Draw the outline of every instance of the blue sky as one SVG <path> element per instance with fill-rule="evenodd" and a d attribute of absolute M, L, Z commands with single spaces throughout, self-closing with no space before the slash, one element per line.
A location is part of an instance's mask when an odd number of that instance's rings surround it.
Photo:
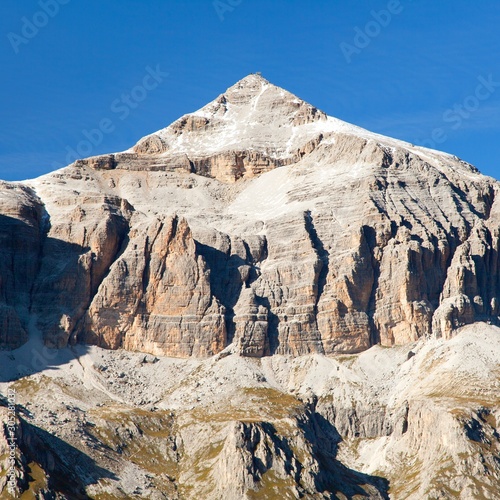
<path fill-rule="evenodd" d="M 0 81 L 1 116 L 0 125 L 0 179 L 17 180 L 35 177 L 67 164 L 76 152 L 86 156 L 127 149 L 141 137 L 167 125 L 180 116 L 201 107 L 247 74 L 256 71 L 331 115 L 374 131 L 456 154 L 489 175 L 500 178 L 500 2 L 496 0 L 371 0 L 320 1 L 268 0 L 195 0 L 191 1 L 145 0 L 3 0 L 0 21 L 0 59 L 3 75 Z"/>

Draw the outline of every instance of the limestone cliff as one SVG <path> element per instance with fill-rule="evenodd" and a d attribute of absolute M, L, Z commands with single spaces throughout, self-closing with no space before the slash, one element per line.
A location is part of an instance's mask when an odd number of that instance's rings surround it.
<path fill-rule="evenodd" d="M 271 354 L 358 353 L 378 343 L 388 347 L 431 336 L 450 338 L 457 327 L 478 321 L 498 322 L 500 283 L 499 250 L 500 218 L 499 183 L 455 157 L 377 135 L 331 117 L 257 75 L 249 75 L 199 111 L 184 116 L 166 128 L 144 138 L 126 152 L 79 160 L 66 168 L 31 181 L 1 185 L 0 236 L 5 240 L 0 275 L 0 343 L 8 349 L 25 343 L 28 325 L 41 331 L 47 346 L 60 347 L 78 342 L 180 357 L 212 356 L 233 343 L 244 356 L 260 357 Z"/>

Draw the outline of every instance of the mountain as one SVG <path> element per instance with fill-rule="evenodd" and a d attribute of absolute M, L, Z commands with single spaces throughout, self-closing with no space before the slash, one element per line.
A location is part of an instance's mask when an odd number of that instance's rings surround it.
<path fill-rule="evenodd" d="M 14 386 L 20 407 L 17 490 L 37 489 L 47 498 L 181 498 L 274 498 L 278 494 L 287 498 L 456 498 L 498 498 L 500 436 L 497 430 L 499 373 L 500 211 L 499 182 L 453 156 L 368 132 L 329 116 L 255 73 L 241 80 L 203 108 L 140 140 L 128 151 L 83 159 L 38 179 L 0 185 L 0 328 L 2 394 Z M 0 446 L 8 450 L 7 433 Z"/>

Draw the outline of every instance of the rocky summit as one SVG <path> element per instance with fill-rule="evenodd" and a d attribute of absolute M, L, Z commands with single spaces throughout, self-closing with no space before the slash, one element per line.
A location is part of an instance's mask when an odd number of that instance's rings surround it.
<path fill-rule="evenodd" d="M 39 498 L 263 499 L 286 498 L 464 498 L 500 498 L 499 370 L 500 356 L 500 183 L 457 157 L 376 134 L 333 118 L 255 73 L 241 80 L 203 108 L 146 137 L 127 151 L 78 160 L 65 168 L 36 179 L 0 184 L 0 388 L 3 395 L 14 388 L 17 400 L 15 491 Z M 0 488 L 8 495 L 9 434 L 0 432 Z"/>

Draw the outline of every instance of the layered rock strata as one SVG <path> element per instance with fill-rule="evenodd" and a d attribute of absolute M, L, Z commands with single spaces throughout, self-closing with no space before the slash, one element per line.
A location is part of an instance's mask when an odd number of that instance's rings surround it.
<path fill-rule="evenodd" d="M 451 337 L 455 328 L 477 321 L 499 321 L 500 270 L 499 263 L 500 208 L 498 182 L 479 173 L 474 167 L 452 156 L 374 134 L 332 118 L 257 75 L 250 75 L 200 110 L 147 137 L 129 151 L 79 160 L 66 168 L 31 181 L 1 185 L 0 236 L 3 240 L 0 289 L 1 344 L 5 348 L 17 347 L 26 341 L 28 328 L 40 330 L 47 346 L 58 347 L 80 342 L 181 357 L 214 355 L 233 343 L 246 356 L 259 357 L 272 354 L 354 353 L 378 343 L 387 346 L 409 343 L 426 336 Z"/>

